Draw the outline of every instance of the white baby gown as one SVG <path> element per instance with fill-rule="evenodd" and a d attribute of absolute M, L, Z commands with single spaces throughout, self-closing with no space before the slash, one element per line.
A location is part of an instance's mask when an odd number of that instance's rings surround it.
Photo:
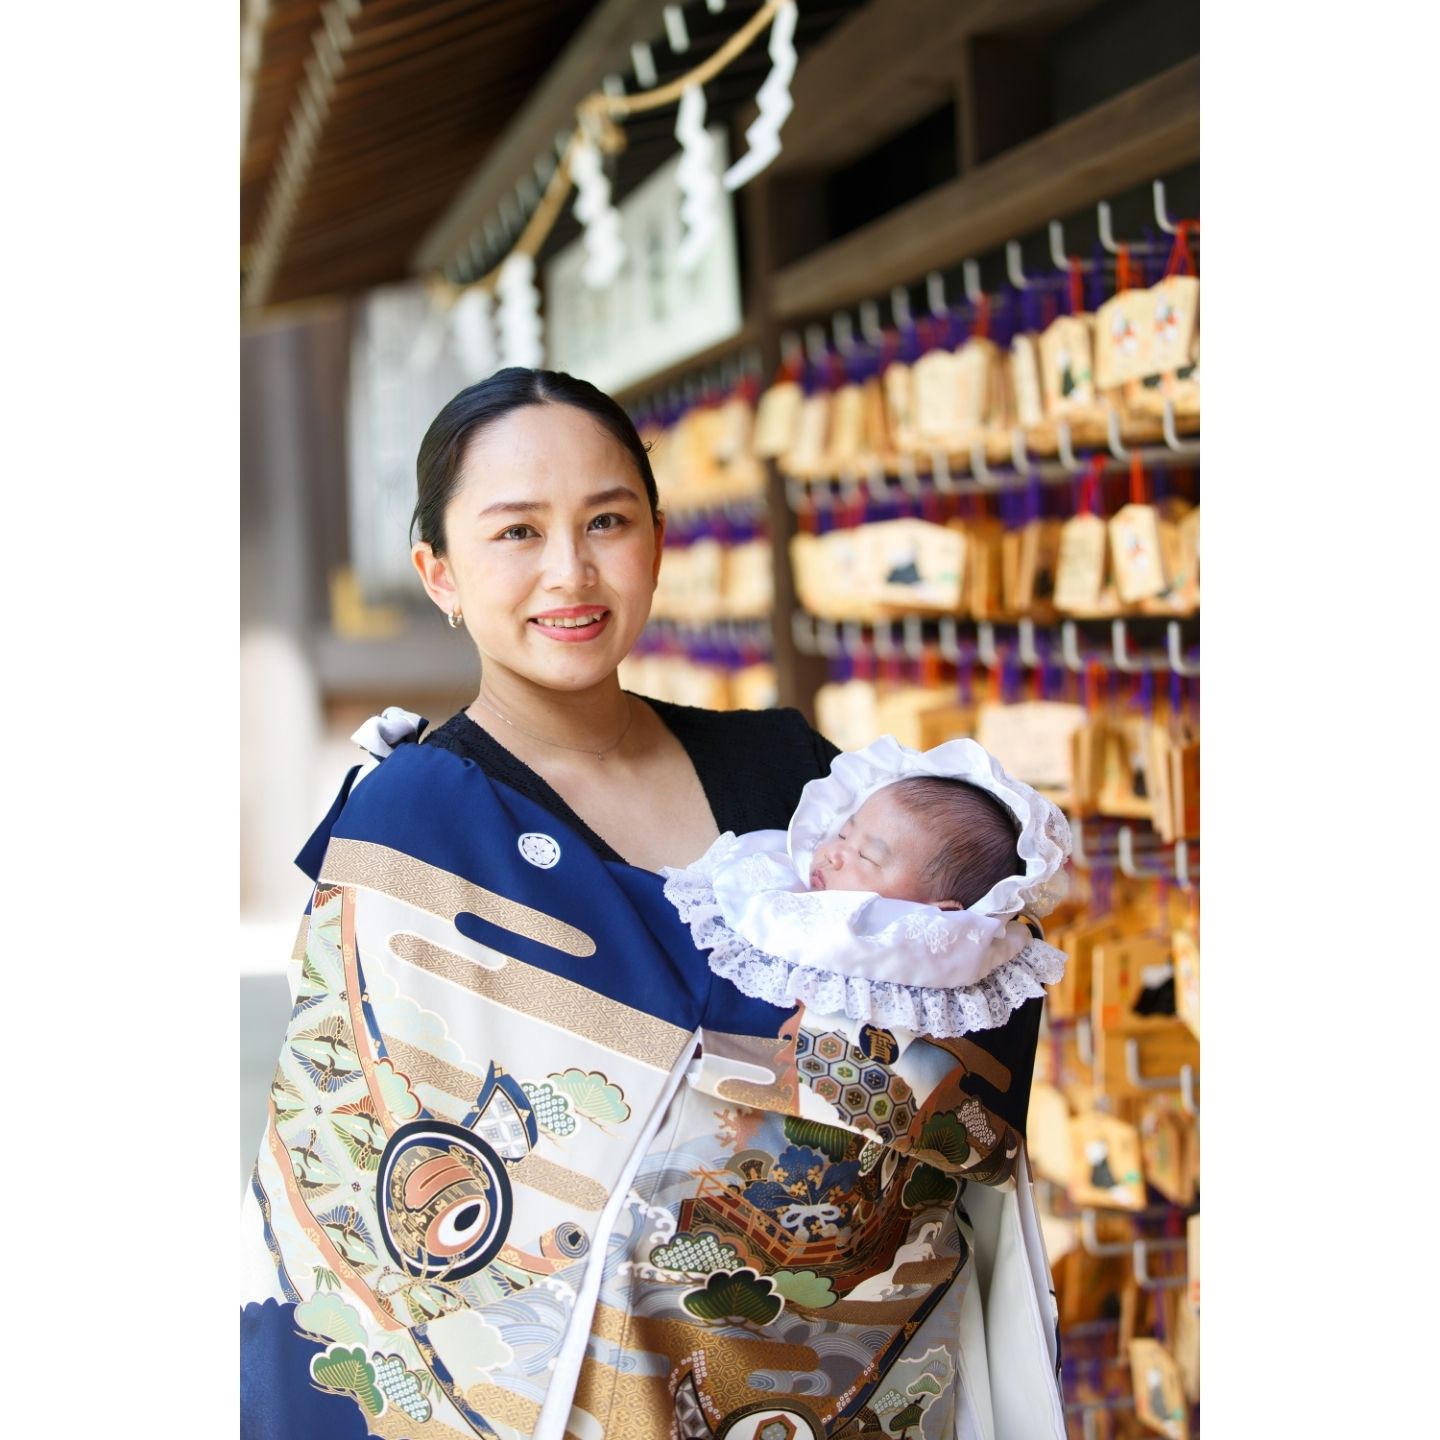
<path fill-rule="evenodd" d="M 1069 851 L 1069 827 L 1057 807 L 1011 776 L 973 739 L 953 740 L 922 754 L 886 736 L 859 751 L 838 755 L 828 776 L 807 783 L 787 831 L 725 832 L 691 867 L 665 870 L 665 893 L 689 925 L 697 946 L 710 952 L 709 967 L 749 996 L 787 1007 L 803 1001 L 808 1010 L 945 1039 L 1002 1025 L 1016 1009 L 1062 975 L 1065 955 L 1039 939 L 1019 916 L 1040 917 L 1064 895 L 1062 865 Z M 967 780 L 999 798 L 1022 825 L 1016 846 L 1025 872 L 1002 880 L 969 909 L 954 911 L 865 892 L 811 891 L 807 884 L 814 852 L 877 790 L 902 778 L 928 775 Z"/>

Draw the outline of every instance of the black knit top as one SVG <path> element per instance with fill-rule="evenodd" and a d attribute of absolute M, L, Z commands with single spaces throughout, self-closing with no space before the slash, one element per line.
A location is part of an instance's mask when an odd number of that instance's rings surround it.
<path fill-rule="evenodd" d="M 806 782 L 826 775 L 839 749 L 813 729 L 796 709 L 718 712 L 645 698 L 646 702 L 679 741 L 692 761 L 719 830 L 741 833 L 759 829 L 786 829 Z M 424 737 L 425 744 L 437 745 L 477 764 L 488 776 L 535 801 L 577 832 L 604 860 L 625 860 L 581 819 L 539 774 L 519 760 L 462 711 Z"/>

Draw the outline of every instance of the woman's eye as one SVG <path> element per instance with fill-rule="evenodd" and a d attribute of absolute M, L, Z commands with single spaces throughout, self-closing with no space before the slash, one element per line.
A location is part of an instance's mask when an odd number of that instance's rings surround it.
<path fill-rule="evenodd" d="M 527 539 L 536 533 L 530 525 L 518 524 L 505 529 L 498 538 L 503 539 Z"/>
<path fill-rule="evenodd" d="M 624 517 L 612 512 L 607 512 L 595 517 L 591 523 L 592 528 L 607 530 L 618 528 L 627 523 Z"/>

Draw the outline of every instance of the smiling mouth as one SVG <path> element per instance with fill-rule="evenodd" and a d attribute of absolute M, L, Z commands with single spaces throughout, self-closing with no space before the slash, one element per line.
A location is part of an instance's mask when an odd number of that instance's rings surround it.
<path fill-rule="evenodd" d="M 564 616 L 532 617 L 529 623 L 544 629 L 576 630 L 590 628 L 604 620 L 610 614 L 606 609 L 580 616 Z"/>

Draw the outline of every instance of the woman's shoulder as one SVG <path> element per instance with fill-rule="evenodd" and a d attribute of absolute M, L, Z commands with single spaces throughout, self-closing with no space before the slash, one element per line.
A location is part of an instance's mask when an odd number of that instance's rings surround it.
<path fill-rule="evenodd" d="M 446 750 L 470 758 L 477 758 L 484 747 L 485 733 L 462 709 L 441 724 L 429 727 L 421 737 L 424 745 Z"/>

